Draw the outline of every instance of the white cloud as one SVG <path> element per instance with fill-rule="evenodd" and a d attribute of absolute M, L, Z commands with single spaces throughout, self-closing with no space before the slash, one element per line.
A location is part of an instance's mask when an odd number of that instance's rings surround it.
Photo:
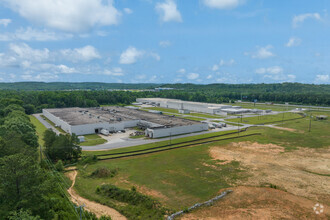
<path fill-rule="evenodd" d="M 124 8 L 124 12 L 127 14 L 132 14 L 134 12 L 129 8 Z"/>
<path fill-rule="evenodd" d="M 95 26 L 102 26 L 118 24 L 121 14 L 113 5 L 113 0 L 106 1 L 98 0 L 47 0 L 3 0 L 4 4 L 28 20 L 34 23 L 48 27 L 69 32 L 82 32 L 87 31 Z"/>
<path fill-rule="evenodd" d="M 35 75 L 30 74 L 32 73 L 26 73 L 22 75 L 21 74 L 21 78 L 24 80 L 29 81 L 50 81 L 58 79 L 58 75 L 50 73 L 42 73 Z"/>
<path fill-rule="evenodd" d="M 258 50 L 256 52 L 252 53 L 251 52 L 251 56 L 252 58 L 261 59 L 265 59 L 276 55 L 274 53 L 270 51 L 273 47 L 272 45 L 268 45 L 264 47 L 258 47 Z M 250 55 L 250 53 L 245 53 L 246 55 Z"/>
<path fill-rule="evenodd" d="M 177 72 L 182 74 L 186 72 L 187 71 L 183 68 L 182 68 L 177 71 Z"/>
<path fill-rule="evenodd" d="M 212 75 L 208 75 L 207 78 L 208 79 L 212 79 L 214 77 Z"/>
<path fill-rule="evenodd" d="M 195 80 L 199 78 L 199 74 L 197 73 L 189 73 L 187 76 L 187 78 L 191 80 Z"/>
<path fill-rule="evenodd" d="M 30 46 L 24 43 L 16 44 L 11 43 L 9 46 L 10 51 L 14 54 L 14 56 L 21 60 L 32 61 L 37 62 L 41 62 L 47 60 L 49 57 L 50 51 L 46 48 L 40 50 L 31 48 Z"/>
<path fill-rule="evenodd" d="M 286 47 L 292 47 L 299 46 L 301 44 L 302 40 L 298 38 L 294 37 L 291 37 L 286 45 Z"/>
<path fill-rule="evenodd" d="M 233 59 L 229 59 L 231 60 L 226 61 L 222 59 L 221 59 L 219 63 L 219 66 L 226 66 L 224 65 L 230 66 L 234 64 L 235 62 L 235 60 Z"/>
<path fill-rule="evenodd" d="M 292 74 L 287 74 L 289 75 L 284 74 L 284 71 L 282 67 L 278 66 L 272 66 L 274 67 L 262 68 L 257 69 L 254 71 L 258 74 L 262 74 L 263 76 L 263 78 L 267 78 L 276 81 L 282 81 L 291 82 L 295 80 L 296 78 L 296 76 Z"/>
<path fill-rule="evenodd" d="M 211 67 L 212 71 L 216 71 L 220 68 L 219 67 L 216 63 L 215 65 L 213 65 L 212 69 Z"/>
<path fill-rule="evenodd" d="M 258 74 L 267 74 L 265 73 L 272 74 L 278 74 L 283 73 L 283 68 L 279 66 L 272 66 L 274 67 L 264 68 L 260 68 L 256 69 L 255 73 L 256 72 Z"/>
<path fill-rule="evenodd" d="M 169 41 L 160 41 L 159 44 L 161 47 L 167 47 L 171 45 L 171 42 Z"/>
<path fill-rule="evenodd" d="M 159 54 L 152 52 L 151 52 L 148 54 L 156 60 L 159 61 L 160 59 L 160 58 Z"/>
<path fill-rule="evenodd" d="M 8 33 L 10 32 L 0 34 L 0 41 L 13 41 L 17 40 L 32 41 L 52 41 L 61 40 L 71 38 L 74 36 L 71 34 L 61 33 L 57 33 L 45 29 L 41 30 L 34 29 L 30 27 L 25 28 L 27 29 L 21 28 L 17 29 L 14 33 Z"/>
<path fill-rule="evenodd" d="M 203 0 L 203 3 L 208 7 L 216 9 L 231 9 L 235 8 L 244 3 L 244 0 Z"/>
<path fill-rule="evenodd" d="M 177 6 L 174 0 L 166 0 L 162 3 L 157 3 L 155 8 L 156 10 L 160 15 L 161 21 L 164 22 L 168 22 L 173 21 L 178 22 L 182 22 L 182 18 L 180 13 L 177 8 Z"/>
<path fill-rule="evenodd" d="M 138 59 L 142 57 L 144 55 L 144 51 L 139 50 L 134 47 L 128 47 L 120 56 L 119 64 L 131 64 L 136 63 Z"/>
<path fill-rule="evenodd" d="M 321 20 L 321 17 L 319 13 L 304 13 L 306 14 L 302 14 L 294 16 L 292 22 L 293 27 L 297 27 L 301 24 L 307 19 L 310 19 Z"/>
<path fill-rule="evenodd" d="M 330 78 L 329 74 L 326 74 L 322 75 L 316 75 L 315 82 L 316 83 L 321 83 L 319 84 L 326 83 L 330 83 Z"/>
<path fill-rule="evenodd" d="M 116 68 L 112 68 L 112 70 L 107 69 L 105 70 L 104 71 L 104 75 L 115 76 L 123 76 L 124 74 L 122 69 L 118 67 L 114 67 Z"/>
<path fill-rule="evenodd" d="M 5 27 L 7 27 L 9 23 L 10 24 L 11 23 L 11 19 L 0 19 L 0 25 L 1 25 Z"/>
<path fill-rule="evenodd" d="M 61 55 L 65 58 L 74 62 L 83 61 L 90 61 L 94 59 L 100 59 L 101 57 L 97 49 L 90 45 L 88 45 L 86 46 L 81 48 L 69 49 L 65 49 L 60 51 Z"/>

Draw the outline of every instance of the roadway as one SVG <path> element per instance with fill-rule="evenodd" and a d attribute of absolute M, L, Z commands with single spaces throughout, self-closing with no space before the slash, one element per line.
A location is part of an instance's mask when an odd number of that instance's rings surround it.
<path fill-rule="evenodd" d="M 41 114 L 33 114 L 33 116 L 37 118 L 47 129 L 51 129 L 53 131 L 58 135 L 61 133 L 49 123 L 44 119 L 41 117 Z"/>

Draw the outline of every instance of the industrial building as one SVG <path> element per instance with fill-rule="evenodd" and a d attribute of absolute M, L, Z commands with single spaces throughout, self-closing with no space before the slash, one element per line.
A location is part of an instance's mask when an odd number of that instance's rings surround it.
<path fill-rule="evenodd" d="M 256 113 L 261 110 L 244 109 L 239 106 L 235 106 L 220 104 L 206 103 L 198 102 L 184 101 L 176 99 L 154 98 L 139 98 L 135 100 L 139 103 L 148 104 L 161 107 L 174 109 L 178 109 L 180 113 L 187 112 L 191 111 L 204 113 L 221 115 L 234 114 L 251 113 L 249 112 Z"/>
<path fill-rule="evenodd" d="M 57 126 L 61 128 L 68 133 L 72 134 L 81 135 L 97 133 L 106 130 L 110 132 L 115 132 L 138 126 L 145 129 L 145 136 L 152 138 L 156 138 L 177 135 L 208 130 L 208 125 L 197 121 L 148 112 L 130 108 L 118 107 L 102 107 L 98 108 L 69 108 L 47 109 L 43 109 L 43 114 Z"/>

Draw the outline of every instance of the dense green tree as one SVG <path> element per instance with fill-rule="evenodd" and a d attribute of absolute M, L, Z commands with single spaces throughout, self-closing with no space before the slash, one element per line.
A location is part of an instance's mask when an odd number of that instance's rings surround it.
<path fill-rule="evenodd" d="M 75 134 L 71 135 L 67 134 L 65 135 L 61 134 L 57 136 L 54 131 L 48 130 L 44 133 L 45 148 L 45 152 L 49 157 L 51 160 L 55 161 L 59 160 L 66 161 L 75 161 L 80 157 L 81 153 L 81 147 L 77 144 L 79 144 L 79 140 Z"/>

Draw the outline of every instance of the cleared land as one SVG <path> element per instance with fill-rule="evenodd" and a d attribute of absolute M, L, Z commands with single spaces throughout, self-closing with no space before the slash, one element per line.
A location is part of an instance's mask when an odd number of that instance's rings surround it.
<path fill-rule="evenodd" d="M 330 130 L 329 121 L 312 121 L 312 131 L 308 132 L 309 118 L 300 118 L 295 120 L 278 123 L 277 128 L 261 127 L 251 128 L 245 133 L 261 132 L 262 135 L 222 141 L 150 154 L 118 159 L 101 161 L 87 166 L 80 166 L 75 188 L 80 195 L 88 199 L 117 208 L 125 205 L 118 201 L 112 200 L 96 193 L 97 187 L 103 184 L 112 184 L 124 189 L 130 189 L 133 185 L 140 192 L 158 200 L 166 207 L 173 211 L 183 209 L 197 202 L 203 202 L 220 193 L 222 189 L 232 188 L 235 192 L 213 206 L 199 209 L 183 217 L 183 219 L 219 219 L 219 215 L 229 218 L 253 219 L 265 217 L 272 218 L 330 218 L 327 210 L 324 215 L 317 216 L 313 213 L 312 208 L 316 202 L 322 203 L 329 211 L 330 199 L 330 187 L 329 183 L 330 167 Z M 97 152 L 83 152 L 87 155 L 113 153 L 119 153 L 127 151 L 143 150 L 169 144 L 169 140 L 156 143 L 116 150 Z M 113 177 L 97 178 L 92 178 L 91 173 L 102 167 L 118 170 L 118 174 Z M 173 144 L 205 137 L 211 137 L 215 133 L 172 140 Z M 323 111 L 316 114 L 329 114 Z M 227 208 L 223 209 L 223 202 Z"/>

